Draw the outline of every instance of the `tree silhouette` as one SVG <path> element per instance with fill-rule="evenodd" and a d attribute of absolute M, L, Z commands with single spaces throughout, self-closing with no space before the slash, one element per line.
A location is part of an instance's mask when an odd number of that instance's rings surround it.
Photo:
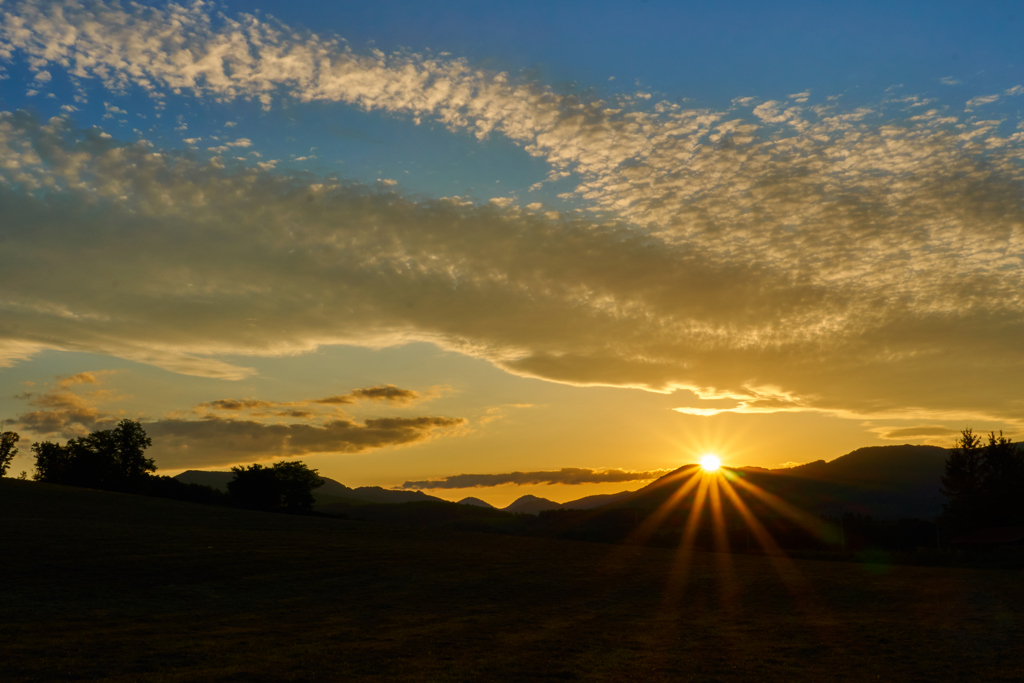
<path fill-rule="evenodd" d="M 942 479 L 942 493 L 947 497 L 943 517 L 955 530 L 966 531 L 988 526 L 1000 526 L 1024 523 L 1024 455 L 1016 444 L 999 433 L 998 438 L 993 431 L 989 435 L 987 444 L 983 445 L 981 436 L 974 434 L 971 428 L 965 428 L 945 463 L 945 473 Z"/>
<path fill-rule="evenodd" d="M 228 489 L 233 499 L 241 506 L 264 510 L 283 510 L 291 512 L 304 512 L 310 510 L 314 502 L 312 491 L 323 484 L 324 480 L 319 477 L 317 470 L 308 468 L 302 461 L 277 462 L 270 468 L 256 463 L 248 467 L 242 466 L 233 467 L 234 479 L 228 483 Z"/>
<path fill-rule="evenodd" d="M 264 510 L 272 510 L 280 504 L 282 486 L 272 468 L 258 464 L 254 464 L 248 467 L 238 466 L 231 468 L 236 476 L 226 485 L 233 500 L 242 507 Z"/>
<path fill-rule="evenodd" d="M 125 419 L 121 421 L 115 429 L 110 432 L 118 475 L 128 482 L 136 481 L 146 476 L 157 469 L 153 459 L 144 457 L 145 449 L 152 445 L 152 440 L 146 434 L 139 422 Z"/>
<path fill-rule="evenodd" d="M 1024 454 L 1015 443 L 1004 437 L 1000 431 L 998 438 L 994 432 L 989 434 L 988 443 L 984 450 L 983 475 L 983 496 L 981 510 L 983 521 L 989 525 L 1015 525 L 1024 524 Z"/>
<path fill-rule="evenodd" d="M 156 468 L 154 461 L 144 456 L 144 451 L 152 442 L 138 422 L 124 419 L 112 430 L 95 431 L 87 436 L 69 440 L 65 446 L 50 442 L 33 443 L 32 449 L 36 458 L 36 469 L 34 479 L 45 482 L 105 489 L 130 490 L 140 485 Z"/>
<path fill-rule="evenodd" d="M 0 477 L 4 476 L 13 459 L 17 455 L 18 451 L 15 444 L 19 441 L 20 437 L 17 433 L 8 431 L 0 433 Z"/>

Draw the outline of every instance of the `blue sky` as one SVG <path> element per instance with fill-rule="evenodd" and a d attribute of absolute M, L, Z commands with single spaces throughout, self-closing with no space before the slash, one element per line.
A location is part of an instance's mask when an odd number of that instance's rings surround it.
<path fill-rule="evenodd" d="M 4 265 L 0 278 L 0 419 L 30 440 L 69 438 L 129 416 L 147 424 L 161 472 L 299 457 L 347 484 L 393 486 L 469 473 L 535 472 L 535 485 L 436 490 L 454 499 L 471 493 L 499 503 L 529 492 L 559 500 L 630 487 L 713 449 L 729 464 L 771 466 L 837 456 L 857 446 L 908 441 L 948 444 L 963 426 L 1020 433 L 1023 404 L 997 385 L 1024 380 L 1018 339 L 1024 330 L 1024 163 L 1024 16 L 1013 4 L 861 3 L 840 10 L 822 3 L 622 3 L 343 3 L 140 5 L 5 2 L 0 7 L 0 207 Z M 563 484 L 562 468 L 589 471 L 590 482 Z M 25 448 L 14 468 L 32 468 Z"/>

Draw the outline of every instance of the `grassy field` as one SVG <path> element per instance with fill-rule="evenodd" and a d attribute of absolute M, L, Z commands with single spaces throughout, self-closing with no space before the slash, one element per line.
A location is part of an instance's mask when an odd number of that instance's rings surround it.
<path fill-rule="evenodd" d="M 1024 680 L 1024 573 L 1010 571 L 869 565 L 702 553 L 681 559 L 672 549 L 626 547 L 497 535 L 402 529 L 364 522 L 252 512 L 0 479 L 0 681 L 102 680 L 125 681 L 279 680 L 538 681 L 910 680 L 915 681 Z"/>

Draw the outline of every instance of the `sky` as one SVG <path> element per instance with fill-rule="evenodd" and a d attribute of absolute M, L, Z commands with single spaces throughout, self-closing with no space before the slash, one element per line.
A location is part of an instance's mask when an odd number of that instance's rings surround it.
<path fill-rule="evenodd" d="M 31 442 L 78 437 L 126 418 L 144 423 L 160 473 L 298 459 L 346 485 L 416 489 L 454 501 L 472 495 L 502 507 L 525 493 L 561 501 L 634 488 L 712 452 L 728 466 L 772 467 L 838 457 L 861 446 L 914 443 L 950 446 L 962 428 L 1024 433 L 1024 19 L 1017 3 L 867 2 L 836 9 L 823 3 L 531 2 L 62 3 L 0 0 L 0 422 L 23 437 L 11 473 L 32 470 Z"/>

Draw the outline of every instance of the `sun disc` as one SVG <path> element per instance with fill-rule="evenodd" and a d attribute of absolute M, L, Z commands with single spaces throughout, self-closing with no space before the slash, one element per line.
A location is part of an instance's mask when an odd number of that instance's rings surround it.
<path fill-rule="evenodd" d="M 717 456 L 711 455 L 704 455 L 701 460 L 701 466 L 704 471 L 711 472 L 718 470 L 721 464 L 720 460 Z"/>

